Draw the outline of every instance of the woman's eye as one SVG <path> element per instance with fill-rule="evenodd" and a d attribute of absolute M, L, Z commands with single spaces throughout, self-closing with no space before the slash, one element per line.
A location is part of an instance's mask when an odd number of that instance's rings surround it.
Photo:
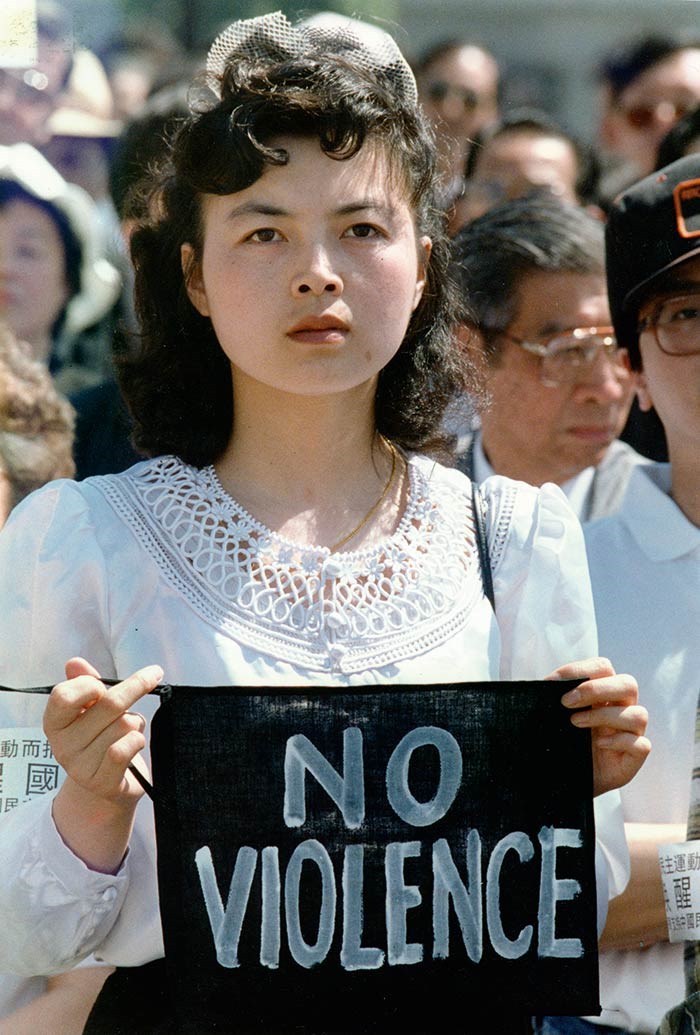
<path fill-rule="evenodd" d="M 247 239 L 250 240 L 261 243 L 267 243 L 281 239 L 279 232 L 272 228 L 261 228 L 249 235 Z"/>
<path fill-rule="evenodd" d="M 700 295 L 692 295 L 670 300 L 662 306 L 658 320 L 659 324 L 688 323 L 697 323 L 700 310 Z"/>
<path fill-rule="evenodd" d="M 674 321 L 694 321 L 698 319 L 698 306 L 687 304 L 682 307 L 674 311 L 671 315 L 671 319 Z"/>
<path fill-rule="evenodd" d="M 31 260 L 39 260 L 42 256 L 42 252 L 34 246 L 26 245 L 21 245 L 17 250 L 17 256 L 22 259 Z"/>
<path fill-rule="evenodd" d="M 348 228 L 345 232 L 345 236 L 363 239 L 378 236 L 380 235 L 380 231 L 375 227 L 370 224 L 364 223 L 358 223 Z"/>

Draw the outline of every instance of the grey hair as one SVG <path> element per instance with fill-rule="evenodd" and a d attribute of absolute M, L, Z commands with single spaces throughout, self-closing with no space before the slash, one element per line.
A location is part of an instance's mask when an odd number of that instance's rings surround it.
<path fill-rule="evenodd" d="M 519 198 L 494 208 L 461 229 L 453 241 L 452 259 L 454 276 L 461 298 L 462 322 L 478 330 L 483 337 L 486 356 L 490 363 L 497 363 L 499 356 L 499 335 L 509 327 L 517 312 L 519 284 L 524 275 L 535 272 L 598 274 L 605 276 L 605 252 L 603 224 L 581 207 L 541 194 Z"/>

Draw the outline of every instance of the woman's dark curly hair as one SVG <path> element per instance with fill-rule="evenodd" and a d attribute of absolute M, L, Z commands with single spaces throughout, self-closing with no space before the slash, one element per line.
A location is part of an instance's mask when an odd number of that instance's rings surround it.
<path fill-rule="evenodd" d="M 231 368 L 211 325 L 190 303 L 181 267 L 181 245 L 189 241 L 197 259 L 202 253 L 201 195 L 227 195 L 250 187 L 269 166 L 287 164 L 287 151 L 268 145 L 277 136 L 316 137 L 324 153 L 338 161 L 353 157 L 366 142 L 388 155 L 391 172 L 415 212 L 417 235 L 428 235 L 433 243 L 423 298 L 413 314 L 400 349 L 379 375 L 375 406 L 377 431 L 408 449 L 420 448 L 434 436 L 448 400 L 471 379 L 463 354 L 452 341 L 456 297 L 449 276 L 449 246 L 435 198 L 434 148 L 429 129 L 416 105 L 398 95 L 387 74 L 360 70 L 334 54 L 290 58 L 271 52 L 269 61 L 230 60 L 218 83 L 221 100 L 207 110 L 192 115 L 181 128 L 151 194 L 149 219 L 132 234 L 132 256 L 136 272 L 135 295 L 142 336 L 136 351 L 121 363 L 120 381 L 135 422 L 134 443 L 147 455 L 173 453 L 198 467 L 211 463 L 224 451 L 231 435 L 233 412 Z"/>

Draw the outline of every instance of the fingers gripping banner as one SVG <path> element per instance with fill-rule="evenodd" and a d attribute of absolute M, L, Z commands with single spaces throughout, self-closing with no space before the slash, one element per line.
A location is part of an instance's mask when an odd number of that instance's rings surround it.
<path fill-rule="evenodd" d="M 544 682 L 314 690 L 172 688 L 163 694 L 152 732 L 161 909 L 174 1010 L 180 1032 L 388 1032 L 469 1031 L 465 1016 L 505 1007 L 514 1013 L 598 1013 L 596 917 L 591 755 L 589 733 L 574 728 L 559 700 L 567 685 Z"/>

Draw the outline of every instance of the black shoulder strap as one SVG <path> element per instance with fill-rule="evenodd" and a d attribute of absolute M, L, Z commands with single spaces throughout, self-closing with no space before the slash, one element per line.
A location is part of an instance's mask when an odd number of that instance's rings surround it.
<path fill-rule="evenodd" d="M 473 431 L 470 436 L 468 445 L 465 451 L 457 455 L 455 465 L 457 468 L 469 478 L 473 480 L 474 476 L 474 461 L 475 439 L 475 434 Z"/>
<path fill-rule="evenodd" d="M 496 610 L 494 589 L 485 522 L 485 503 L 476 482 L 472 480 L 472 506 L 475 540 L 479 558 L 484 592 L 494 611 Z"/>

